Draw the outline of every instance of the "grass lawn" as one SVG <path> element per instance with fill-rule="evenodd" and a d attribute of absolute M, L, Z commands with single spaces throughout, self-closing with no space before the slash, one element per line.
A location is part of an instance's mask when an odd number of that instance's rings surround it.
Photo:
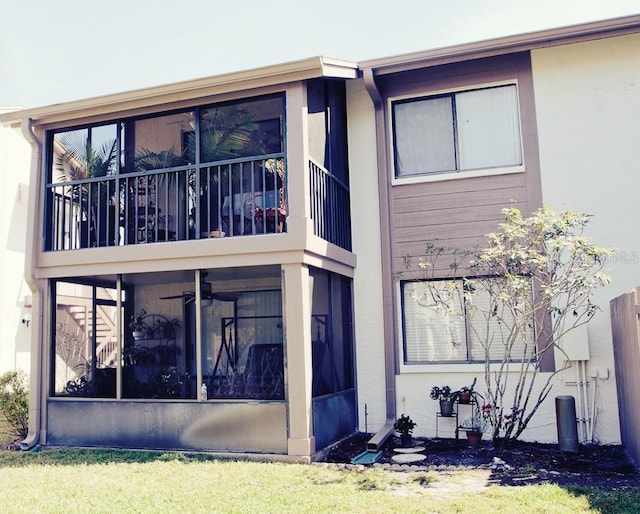
<path fill-rule="evenodd" d="M 0 452 L 0 513 L 32 513 L 139 512 L 170 513 L 229 512 L 235 513 L 402 512 L 480 513 L 491 512 L 519 513 L 640 512 L 640 490 L 607 492 L 590 489 L 568 489 L 548 484 L 518 487 L 505 487 L 488 483 L 489 473 L 485 469 L 450 472 L 395 472 L 377 467 L 356 469 L 324 465 L 306 465 L 218 460 L 205 456 L 141 451 L 68 449 L 48 449 L 37 452 Z"/>

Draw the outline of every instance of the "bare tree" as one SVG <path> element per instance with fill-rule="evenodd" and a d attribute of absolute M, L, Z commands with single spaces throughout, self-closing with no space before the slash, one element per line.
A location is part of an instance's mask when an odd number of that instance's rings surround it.
<path fill-rule="evenodd" d="M 505 445 L 519 437 L 551 390 L 555 376 L 567 367 L 568 359 L 562 347 L 563 337 L 572 330 L 589 322 L 599 308 L 592 302 L 592 291 L 609 283 L 609 278 L 602 268 L 613 250 L 592 245 L 583 234 L 590 219 L 588 215 L 569 212 L 557 214 L 547 208 L 538 209 L 525 219 L 516 207 L 503 209 L 505 219 L 496 232 L 487 235 L 487 246 L 471 250 L 446 248 L 432 242 L 426 243 L 424 256 L 417 266 L 425 272 L 425 280 L 412 294 L 413 300 L 423 307 L 449 317 L 464 318 L 472 347 L 476 348 L 478 359 L 484 361 L 485 398 L 481 413 L 491 428 L 493 443 Z M 554 357 L 555 350 L 564 355 L 563 366 L 548 373 L 540 373 L 542 361 Z M 443 258 L 450 263 L 444 275 L 436 263 Z"/>

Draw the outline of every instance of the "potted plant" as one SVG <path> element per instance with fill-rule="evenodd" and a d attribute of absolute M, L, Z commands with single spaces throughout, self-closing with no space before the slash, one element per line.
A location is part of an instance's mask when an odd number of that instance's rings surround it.
<path fill-rule="evenodd" d="M 181 395 L 183 385 L 189 377 L 188 373 L 184 369 L 172 366 L 156 372 L 150 376 L 145 388 L 145 397 L 156 399 L 179 398 Z"/>
<path fill-rule="evenodd" d="M 430 395 L 431 399 L 440 401 L 440 413 L 442 417 L 451 417 L 453 414 L 453 406 L 455 399 L 455 393 L 451 391 L 450 386 L 445 386 L 441 387 L 437 386 L 433 386 L 431 390 Z"/>
<path fill-rule="evenodd" d="M 147 313 L 145 309 L 139 309 L 136 314 L 132 315 L 130 320 L 129 327 L 135 340 L 139 340 L 143 338 L 148 331 L 150 327 L 146 324 L 145 319 Z"/>
<path fill-rule="evenodd" d="M 180 321 L 176 318 L 170 320 L 164 316 L 156 315 L 155 320 L 151 329 L 151 330 L 155 332 L 160 336 L 169 339 L 175 338 L 175 328 L 180 328 Z"/>
<path fill-rule="evenodd" d="M 487 428 L 488 422 L 485 411 L 483 406 L 483 409 L 479 409 L 474 412 L 471 417 L 464 420 L 460 426 L 460 428 L 466 432 L 468 442 L 469 446 L 475 448 L 479 447 L 481 443 L 482 435 Z"/>
<path fill-rule="evenodd" d="M 403 447 L 410 447 L 412 442 L 412 434 L 414 427 L 415 429 L 416 423 L 408 416 L 403 414 L 394 422 L 394 429 L 400 436 L 401 443 Z"/>
<path fill-rule="evenodd" d="M 117 227 L 116 206 L 111 197 L 115 182 L 112 182 L 117 159 L 117 146 L 116 139 L 106 139 L 101 145 L 91 144 L 91 128 L 89 132 L 82 130 L 64 132 L 57 135 L 56 142 L 62 151 L 57 157 L 54 165 L 57 173 L 56 182 L 74 182 L 69 186 L 72 203 L 82 211 L 74 216 L 80 235 L 80 248 L 92 246 L 110 246 L 117 243 L 114 227 Z M 87 179 L 97 178 L 104 177 L 106 181 L 86 183 Z"/>
<path fill-rule="evenodd" d="M 456 392 L 456 395 L 459 403 L 464 404 L 469 404 L 474 393 L 474 389 L 477 379 L 475 376 L 471 385 L 472 386 L 465 386 Z"/>

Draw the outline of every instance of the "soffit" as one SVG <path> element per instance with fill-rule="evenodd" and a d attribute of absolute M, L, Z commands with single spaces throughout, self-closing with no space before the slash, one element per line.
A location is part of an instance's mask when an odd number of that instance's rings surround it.
<path fill-rule="evenodd" d="M 465 44 L 377 59 L 360 62 L 358 67 L 366 73 L 369 69 L 375 75 L 382 75 L 400 72 L 423 67 L 429 67 L 456 62 L 530 50 L 622 35 L 640 32 L 640 15 L 630 16 L 601 21 L 498 38 Z"/>
<path fill-rule="evenodd" d="M 272 86 L 283 85 L 298 81 L 321 77 L 350 79 L 357 77 L 357 64 L 323 57 L 313 57 L 307 59 L 193 80 L 109 95 L 100 96 L 87 99 L 16 111 L 0 114 L 0 122 L 18 127 L 22 119 L 31 119 L 34 125 L 42 125 L 81 118 L 86 118 L 139 109 L 152 106 L 185 101 L 228 93 L 245 91 Z"/>

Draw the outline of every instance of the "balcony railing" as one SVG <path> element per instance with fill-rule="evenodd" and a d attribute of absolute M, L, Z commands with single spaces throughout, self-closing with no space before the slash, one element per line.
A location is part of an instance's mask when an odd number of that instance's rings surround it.
<path fill-rule="evenodd" d="M 311 160 L 309 162 L 311 215 L 313 222 L 314 234 L 347 250 L 351 251 L 351 224 L 349 190 L 348 186 L 342 182 L 320 165 Z"/>
<path fill-rule="evenodd" d="M 45 227 L 46 249 L 51 251 L 130 245 L 154 242 L 178 241 L 286 232 L 287 201 L 286 194 L 286 167 L 283 153 L 249 159 L 235 159 L 198 167 L 186 166 L 157 170 L 123 173 L 101 177 L 47 184 L 47 211 Z M 309 160 L 311 216 L 315 235 L 351 251 L 351 230 L 348 186 L 317 163 Z"/>
<path fill-rule="evenodd" d="M 282 153 L 257 158 L 228 160 L 198 167 L 188 166 L 53 183 L 47 185 L 47 211 L 45 227 L 46 249 L 55 251 L 62 250 L 129 245 L 152 242 L 177 241 L 285 232 L 287 210 L 285 161 Z"/>

